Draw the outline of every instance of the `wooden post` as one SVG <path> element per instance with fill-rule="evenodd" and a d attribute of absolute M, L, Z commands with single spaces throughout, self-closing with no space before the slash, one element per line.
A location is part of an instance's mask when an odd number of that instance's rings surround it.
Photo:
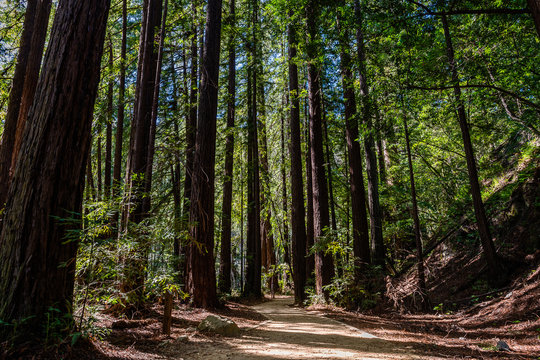
<path fill-rule="evenodd" d="M 163 327 L 163 334 L 170 336 L 171 332 L 172 316 L 173 298 L 171 292 L 167 290 L 164 294 L 164 306 Z"/>

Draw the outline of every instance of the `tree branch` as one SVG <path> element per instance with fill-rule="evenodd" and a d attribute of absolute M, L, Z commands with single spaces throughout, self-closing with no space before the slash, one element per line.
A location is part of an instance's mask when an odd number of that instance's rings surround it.
<path fill-rule="evenodd" d="M 530 101 L 512 92 L 499 87 L 493 85 L 483 84 L 468 84 L 466 85 L 460 85 L 461 88 L 486 88 L 495 90 L 513 97 L 534 108 L 540 112 L 540 105 Z M 427 87 L 412 85 L 407 85 L 407 89 L 427 90 L 432 91 L 453 89 L 455 87 L 453 86 Z"/>
<path fill-rule="evenodd" d="M 447 15 L 448 16 L 452 15 L 491 14 L 500 14 L 504 15 L 509 14 L 528 14 L 532 11 L 528 8 L 517 9 L 503 8 L 479 9 L 461 9 L 446 11 L 439 12 L 435 12 L 429 9 L 429 7 L 417 1 L 411 0 L 405 0 L 426 11 L 426 15 L 439 16 Z"/>

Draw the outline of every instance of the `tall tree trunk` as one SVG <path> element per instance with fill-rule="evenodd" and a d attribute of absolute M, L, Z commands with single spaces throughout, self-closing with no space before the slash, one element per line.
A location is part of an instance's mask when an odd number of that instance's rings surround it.
<path fill-rule="evenodd" d="M 337 236 L 337 227 L 335 207 L 334 194 L 333 179 L 332 170 L 330 149 L 329 145 L 328 128 L 325 106 L 323 105 L 323 122 L 324 141 L 325 149 L 325 159 L 326 167 L 328 178 L 329 200 L 330 215 L 332 235 L 333 237 Z M 335 262 L 335 266 L 337 273 L 338 277 L 342 277 L 343 273 L 343 260 L 340 256 L 340 254 L 335 254 L 334 258 Z M 322 103 L 324 104 L 324 97 Z"/>
<path fill-rule="evenodd" d="M 119 193 L 121 182 L 122 160 L 123 137 L 124 127 L 125 101 L 124 102 L 125 94 L 126 66 L 127 36 L 127 0 L 122 0 L 122 39 L 121 44 L 120 67 L 119 92 L 118 97 L 118 109 L 116 129 L 115 140 L 114 169 L 113 170 L 113 196 L 115 196 Z"/>
<path fill-rule="evenodd" d="M 216 126 L 218 91 L 221 27 L 221 14 L 222 4 L 221 0 L 208 0 L 205 39 L 201 66 L 202 72 L 200 90 L 199 108 L 193 170 L 192 177 L 191 204 L 198 204 L 190 207 L 190 235 L 191 239 L 189 255 L 189 269 L 191 302 L 194 306 L 208 308 L 215 307 L 218 303 L 216 291 L 216 280 L 213 249 L 214 249 L 214 194 Z"/>
<path fill-rule="evenodd" d="M 231 272 L 232 268 L 231 247 L 231 221 L 232 199 L 232 192 L 234 149 L 234 129 L 236 104 L 236 58 L 234 28 L 236 24 L 235 13 L 235 0 L 229 0 L 229 16 L 228 21 L 232 31 L 230 36 L 228 45 L 229 55 L 227 111 L 227 135 L 225 149 L 225 168 L 223 190 L 222 225 L 219 282 L 219 290 L 223 293 L 229 293 L 231 290 Z"/>
<path fill-rule="evenodd" d="M 258 0 L 250 1 L 252 16 L 252 38 L 248 46 L 249 57 L 248 62 L 248 163 L 248 176 L 247 183 L 248 187 L 247 238 L 246 261 L 247 259 L 246 276 L 246 281 L 243 295 L 258 298 L 262 296 L 261 289 L 261 254 L 260 221 L 260 199 L 259 166 L 258 136 L 257 127 L 257 70 L 256 66 L 257 48 L 257 31 L 256 27 L 258 22 Z"/>
<path fill-rule="evenodd" d="M 527 3 L 532 15 L 533 20 L 535 24 L 536 30 L 539 37 L 540 39 L 540 0 L 527 0 Z"/>
<path fill-rule="evenodd" d="M 370 244 L 370 240 L 368 228 L 364 182 L 362 171 L 362 167 L 360 145 L 357 139 L 359 138 L 357 111 L 356 100 L 354 88 L 354 78 L 351 71 L 352 65 L 350 53 L 349 40 L 349 35 L 346 27 L 340 26 L 342 21 L 338 21 L 338 25 L 340 33 L 340 51 L 341 63 L 340 63 L 344 95 L 347 151 L 349 167 L 352 216 L 353 240 L 354 272 L 356 279 L 359 279 L 365 266 L 371 263 Z"/>
<path fill-rule="evenodd" d="M 155 149 L 155 143 L 156 129 L 159 105 L 159 96 L 161 75 L 164 46 L 164 41 L 166 34 L 166 25 L 168 5 L 168 0 L 165 0 L 163 9 L 163 13 L 161 21 L 161 28 L 159 34 L 159 41 L 153 93 L 152 98 L 151 121 L 148 144 L 147 159 L 145 175 L 143 206 L 146 212 L 149 212 L 151 208 L 151 193 L 153 169 L 153 164 Z"/>
<path fill-rule="evenodd" d="M 101 134 L 102 132 L 102 127 L 101 123 L 98 123 L 97 130 L 97 148 L 96 150 L 97 154 L 97 158 L 96 160 L 97 164 L 96 168 L 97 176 L 97 201 L 102 200 L 103 189 L 102 172 L 102 138 Z"/>
<path fill-rule="evenodd" d="M 266 128 L 266 108 L 264 85 L 263 81 L 258 81 L 259 86 L 257 90 L 261 105 L 261 109 L 259 117 L 258 125 L 260 129 L 261 137 L 260 144 L 261 154 L 260 156 L 263 182 L 261 196 L 261 204 L 264 204 L 264 208 L 265 212 L 261 221 L 261 236 L 262 242 L 261 259 L 262 265 L 267 273 L 273 270 L 273 274 L 268 280 L 268 286 L 273 294 L 277 289 L 278 281 L 275 272 L 276 258 L 274 248 L 274 238 L 271 221 L 272 215 L 272 202 L 271 197 L 268 155 L 267 135 Z M 257 64 L 259 75 L 263 78 L 262 61 L 259 57 Z"/>
<path fill-rule="evenodd" d="M 315 241 L 320 247 L 315 254 L 316 291 L 320 296 L 324 293 L 323 286 L 330 284 L 333 274 L 333 262 L 331 254 L 326 254 L 325 242 L 326 229 L 330 226 L 328 203 L 328 191 L 324 165 L 323 138 L 322 128 L 321 103 L 320 66 L 318 58 L 317 40 L 318 36 L 318 9 L 319 5 L 317 0 L 309 0 L 306 9 L 306 18 L 308 37 L 309 38 L 306 50 L 308 61 L 308 80 L 309 86 L 308 90 L 310 125 L 310 146 L 312 169 L 314 235 Z"/>
<path fill-rule="evenodd" d="M 403 117 L 404 126 L 406 145 L 411 190 L 412 212 L 416 245 L 417 266 L 418 278 L 418 286 L 425 309 L 427 304 L 426 300 L 427 298 L 423 258 L 423 250 L 419 217 L 415 183 L 414 176 L 414 172 L 411 152 L 408 126 L 406 116 Z"/>
<path fill-rule="evenodd" d="M 92 115 L 99 79 L 100 65 L 109 5 L 109 0 L 84 1 L 80 0 L 61 0 L 58 5 L 42 73 L 39 79 L 35 99 L 28 116 L 29 121 L 24 133 L 21 151 L 24 155 L 20 157 L 16 164 L 6 206 L 6 217 L 0 237 L 0 263 L 2 276 L 0 280 L 0 318 L 8 323 L 19 322 L 18 330 L 26 342 L 31 338 L 45 339 L 45 325 L 51 325 L 49 307 L 59 309 L 62 314 L 71 312 L 78 238 L 69 237 L 81 225 L 75 225 L 80 218 L 77 214 L 81 212 L 85 173 L 90 145 Z M 75 222 L 66 222 L 59 219 L 74 218 Z M 48 330 L 65 332 L 71 329 L 53 329 Z"/>
<path fill-rule="evenodd" d="M 315 258 L 311 251 L 314 244 L 313 198 L 313 186 L 311 154 L 311 143 L 309 133 L 309 117 L 306 113 L 305 117 L 306 121 L 305 137 L 306 149 L 305 159 L 306 163 L 306 201 L 307 205 L 306 216 L 306 255 L 307 253 L 306 262 L 306 282 L 313 279 L 313 275 L 315 270 Z M 307 107 L 307 100 L 306 102 L 306 109 Z"/>
<path fill-rule="evenodd" d="M 289 265 L 289 268 L 294 272 L 290 257 L 291 245 L 289 238 L 289 222 L 287 182 L 286 162 L 285 137 L 286 128 L 285 119 L 285 110 L 288 106 L 288 96 L 287 96 L 287 101 L 283 100 L 282 103 L 282 109 L 280 113 L 281 121 L 281 165 L 280 163 L 282 190 L 282 208 L 283 212 L 282 221 L 283 225 L 282 242 L 284 257 L 284 263 Z M 305 252 L 305 244 L 300 251 Z M 303 266 L 304 270 L 305 272 L 305 266 Z M 287 93 L 287 88 L 285 90 Z M 305 228 L 304 233 L 305 235 Z"/>
<path fill-rule="evenodd" d="M 380 184 L 384 184 L 387 182 L 386 169 L 384 150 L 382 131 L 383 133 L 383 126 L 382 121 L 379 110 L 377 105 L 375 103 L 376 132 L 376 147 L 378 163 L 379 175 L 379 180 Z"/>
<path fill-rule="evenodd" d="M 128 223 L 139 224 L 148 214 L 150 202 L 143 199 L 150 195 L 144 194 L 148 165 L 148 155 L 152 116 L 152 108 L 154 96 L 158 53 L 155 30 L 160 27 L 162 12 L 162 0 L 144 0 L 140 46 L 140 55 L 139 59 L 133 120 L 131 127 L 130 145 L 126 170 L 126 187 L 128 202 L 124 208 L 122 229 L 132 231 L 137 245 L 126 261 L 122 285 L 122 290 L 127 296 L 127 306 L 125 311 L 129 312 L 141 306 L 143 301 L 145 271 L 147 260 L 148 244 L 143 234 L 138 231 L 137 226 L 129 226 Z"/>
<path fill-rule="evenodd" d="M 360 85 L 360 92 L 362 103 L 362 120 L 367 132 L 364 136 L 364 143 L 368 181 L 368 202 L 370 213 L 370 226 L 373 257 L 374 263 L 384 268 L 385 260 L 385 249 L 382 231 L 382 214 L 380 206 L 378 184 L 377 161 L 374 146 L 372 118 L 373 106 L 369 92 L 369 87 L 367 81 L 366 58 L 362 26 L 362 17 L 359 0 L 355 0 L 355 14 L 357 26 L 356 38 L 357 44 L 357 50 Z"/>
<path fill-rule="evenodd" d="M 106 136 L 105 162 L 104 191 L 104 199 L 107 200 L 110 198 L 111 194 L 112 156 L 112 133 L 113 111 L 113 96 L 114 84 L 112 76 L 113 72 L 113 55 L 112 40 L 109 36 L 109 61 L 108 65 L 109 69 L 109 78 L 107 100 L 107 113 Z"/>
<path fill-rule="evenodd" d="M 9 98 L 6 118 L 4 124 L 4 130 L 0 147 L 0 209 L 4 207 L 9 187 L 16 163 L 28 114 L 34 98 L 43 52 L 51 6 L 51 0 L 28 0 L 27 5 L 15 71 Z"/>
<path fill-rule="evenodd" d="M 290 176 L 291 182 L 291 218 L 293 271 L 295 303 L 302 304 L 305 299 L 305 292 L 307 264 L 306 258 L 308 241 L 307 237 L 305 219 L 304 197 L 302 173 L 302 161 L 301 138 L 299 89 L 298 74 L 298 67 L 296 63 L 297 49 L 297 31 L 294 23 L 290 23 L 288 27 L 288 51 L 290 116 L 289 123 L 290 135 L 289 152 L 291 164 Z M 292 21 L 293 15 L 292 10 L 289 13 L 289 21 Z M 308 211 L 308 220 L 310 215 Z"/>
<path fill-rule="evenodd" d="M 473 148 L 468 127 L 464 104 L 461 95 L 461 89 L 454 55 L 454 51 L 446 15 L 442 15 L 442 22 L 445 36 L 448 61 L 450 67 L 455 98 L 457 106 L 458 120 L 462 134 L 472 197 L 479 234 L 483 250 L 488 266 L 488 270 L 492 275 L 490 278 L 494 284 L 501 283 L 505 281 L 500 261 L 497 255 L 491 235 L 487 218 L 482 200 Z"/>
<path fill-rule="evenodd" d="M 190 86 L 188 107 L 188 118 L 185 126 L 186 146 L 186 159 L 184 183 L 184 197 L 182 221 L 182 231 L 186 231 L 189 226 L 191 192 L 195 145 L 196 140 L 197 122 L 198 107 L 197 100 L 197 94 L 199 90 L 198 65 L 198 43 L 197 6 L 198 0 L 192 0 L 192 24 L 191 35 L 190 58 Z M 189 268 L 190 264 L 188 260 L 190 248 L 188 239 L 183 239 L 181 246 L 181 251 L 186 260 L 184 268 L 185 285 L 188 290 L 191 287 L 189 274 L 190 270 Z"/>

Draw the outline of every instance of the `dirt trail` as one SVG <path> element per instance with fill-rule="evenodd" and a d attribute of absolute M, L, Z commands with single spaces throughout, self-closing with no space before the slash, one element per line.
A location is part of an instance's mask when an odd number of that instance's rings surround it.
<path fill-rule="evenodd" d="M 403 342 L 381 339 L 375 336 L 340 322 L 311 313 L 299 308 L 291 307 L 292 298 L 279 298 L 252 307 L 269 319 L 252 329 L 243 329 L 241 338 L 227 338 L 215 339 L 210 343 L 198 344 L 182 354 L 182 358 L 187 359 L 294 359 L 429 359 L 439 359 L 447 357 L 438 357 L 414 346 Z"/>

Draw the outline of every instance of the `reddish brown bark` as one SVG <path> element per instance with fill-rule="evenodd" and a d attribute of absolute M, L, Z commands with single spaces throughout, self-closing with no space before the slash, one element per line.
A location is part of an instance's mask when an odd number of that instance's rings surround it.
<path fill-rule="evenodd" d="M 113 170 L 113 196 L 118 193 L 121 182 L 122 160 L 123 137 L 124 125 L 125 104 L 124 101 L 125 94 L 126 62 L 127 40 L 127 0 L 122 0 L 122 40 L 121 44 L 120 67 L 119 89 L 118 102 L 118 109 L 116 129 L 115 140 L 114 169 Z"/>
<path fill-rule="evenodd" d="M 366 56 L 362 26 L 362 15 L 359 1 L 355 0 L 354 4 L 357 29 L 356 34 L 357 50 L 358 66 L 360 85 L 360 92 L 362 104 L 362 122 L 366 129 L 366 133 L 364 136 L 364 147 L 366 159 L 366 166 L 368 181 L 368 201 L 370 216 L 370 221 L 371 243 L 374 263 L 384 268 L 386 251 L 383 238 L 382 227 L 382 212 L 380 207 L 378 181 L 377 160 L 373 135 L 372 115 L 373 113 L 373 102 L 369 93 L 369 88 L 367 80 L 366 61 Z"/>
<path fill-rule="evenodd" d="M 366 206 L 366 202 L 360 147 L 358 140 L 359 134 L 358 128 L 357 109 L 351 65 L 350 47 L 348 46 L 349 36 L 347 28 L 340 26 L 340 51 L 341 63 L 340 63 L 344 96 L 347 151 L 349 167 L 351 200 L 353 243 L 353 251 L 355 270 L 355 276 L 358 280 L 362 272 L 362 268 L 371 263 L 370 248 L 370 242 Z M 341 20 L 337 23 L 341 26 Z"/>
<path fill-rule="evenodd" d="M 152 109 L 155 91 L 155 80 L 157 69 L 158 48 L 155 31 L 160 26 L 162 13 L 162 0 L 145 0 L 143 4 L 143 10 L 138 69 L 133 119 L 131 129 L 130 144 L 126 169 L 126 187 L 128 202 L 124 209 L 122 216 L 123 221 L 122 230 L 132 230 L 137 245 L 126 261 L 122 282 L 122 290 L 127 296 L 126 302 L 129 306 L 124 310 L 128 312 L 135 310 L 142 304 L 144 297 L 144 282 L 148 248 L 149 244 L 145 240 L 143 234 L 139 233 L 136 226 L 130 227 L 129 223 L 138 224 L 149 214 L 150 200 L 144 200 L 150 196 L 144 193 L 147 176 L 151 125 L 152 121 Z"/>
<path fill-rule="evenodd" d="M 214 262 L 214 194 L 216 122 L 217 112 L 219 69 L 221 29 L 221 12 L 222 4 L 221 0 L 209 0 L 207 7 L 206 29 L 201 66 L 202 70 L 200 88 L 199 109 L 191 192 L 191 204 L 198 204 L 190 208 L 191 239 L 189 255 L 189 288 L 192 304 L 198 307 L 211 308 L 217 305 L 215 266 Z"/>
<path fill-rule="evenodd" d="M 318 12 L 318 0 L 309 0 L 306 9 L 306 20 L 309 39 L 306 50 L 308 61 L 308 91 L 310 126 L 310 146 L 312 170 L 314 232 L 315 243 L 320 247 L 315 254 L 316 293 L 320 295 L 324 294 L 323 287 L 329 284 L 334 274 L 332 255 L 326 253 L 325 236 L 330 224 L 328 202 L 328 191 L 324 163 L 321 102 L 320 65 L 318 61 L 318 46 L 317 42 L 318 34 L 317 24 Z"/>
<path fill-rule="evenodd" d="M 22 32 L 19 52 L 15 69 L 12 88 L 10 94 L 0 149 L 0 208 L 2 208 L 7 198 L 7 194 L 22 141 L 22 137 L 29 110 L 32 104 L 38 80 L 51 6 L 51 0 L 29 0 L 27 6 Z"/>
<path fill-rule="evenodd" d="M 107 98 L 107 114 L 106 135 L 105 158 L 104 190 L 104 199 L 106 200 L 110 198 L 111 194 L 112 156 L 112 133 L 113 111 L 113 97 L 114 85 L 112 76 L 113 72 L 113 55 L 112 40 L 109 36 L 109 61 L 108 65 L 109 71 L 109 78 Z"/>
<path fill-rule="evenodd" d="M 291 225 L 292 237 L 293 271 L 295 303 L 302 304 L 305 299 L 306 269 L 306 253 L 307 239 L 305 221 L 304 194 L 303 188 L 302 171 L 301 135 L 300 124 L 300 105 L 298 96 L 299 92 L 298 75 L 298 68 L 295 62 L 297 54 L 297 34 L 295 24 L 290 24 L 288 28 L 288 44 L 289 78 L 290 118 L 289 122 L 290 136 L 289 152 L 291 163 L 291 169 L 290 173 L 291 183 Z M 284 205 L 286 205 L 286 195 L 284 195 Z M 293 17 L 291 12 L 289 18 Z M 286 191 L 284 182 L 284 191 Z"/>
<path fill-rule="evenodd" d="M 257 71 L 256 67 L 257 53 L 257 42 L 258 0 L 252 0 L 250 3 L 252 30 L 252 37 L 248 46 L 249 55 L 248 74 L 248 169 L 247 185 L 248 187 L 247 202 L 248 202 L 247 221 L 246 262 L 246 280 L 244 288 L 244 294 L 245 296 L 258 298 L 262 296 L 261 287 L 261 243 L 260 220 L 260 194 L 259 161 L 257 118 Z"/>
<path fill-rule="evenodd" d="M 84 1 L 80 0 L 64 0 L 59 2 L 42 71 L 36 91 L 36 100 L 30 110 L 21 148 L 21 155 L 16 164 L 7 202 L 5 222 L 1 234 L 0 261 L 1 267 L 0 290 L 3 295 L 0 299 L 0 318 L 5 321 L 22 321 L 18 329 L 28 342 L 29 337 L 44 338 L 45 334 L 41 332 L 50 319 L 45 314 L 49 307 L 60 309 L 61 313 L 70 313 L 74 282 L 75 262 L 78 240 L 68 236 L 79 227 L 84 180 L 90 144 L 90 133 L 93 109 L 99 80 L 100 64 L 109 5 L 109 0 Z M 60 220 L 70 218 L 75 222 Z M 64 332 L 70 329 L 57 329 Z"/>
<path fill-rule="evenodd" d="M 229 53 L 227 115 L 227 135 L 225 149 L 225 168 L 223 190 L 222 222 L 219 279 L 219 290 L 223 293 L 229 293 L 231 290 L 231 272 L 232 268 L 231 247 L 231 222 L 232 200 L 234 140 L 234 133 L 236 90 L 236 61 L 235 36 L 231 35 L 229 39 L 228 48 Z M 234 29 L 236 21 L 235 16 L 235 0 L 230 0 L 229 7 L 229 25 Z"/>

